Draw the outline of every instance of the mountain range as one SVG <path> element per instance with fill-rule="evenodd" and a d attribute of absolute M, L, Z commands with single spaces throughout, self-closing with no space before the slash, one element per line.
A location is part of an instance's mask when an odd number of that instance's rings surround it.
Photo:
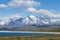
<path fill-rule="evenodd" d="M 58 24 L 59 26 L 60 22 L 56 22 L 58 21 L 52 23 L 49 17 L 44 15 L 37 16 L 31 15 L 30 15 L 26 17 L 19 16 L 15 16 L 3 19 L 4 20 L 0 20 L 0 30 L 8 30 L 6 29 L 15 30 L 22 30 L 20 29 L 24 30 L 27 29 L 25 30 L 30 29 L 30 30 L 33 29 L 39 29 L 41 27 L 49 27 L 53 25 L 57 25 Z"/>

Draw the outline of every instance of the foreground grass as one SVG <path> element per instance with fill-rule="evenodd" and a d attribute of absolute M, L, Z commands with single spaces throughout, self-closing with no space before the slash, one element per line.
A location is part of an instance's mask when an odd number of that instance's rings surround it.
<path fill-rule="evenodd" d="M 19 37 L 15 36 L 8 36 L 10 37 L 6 36 L 0 36 L 0 40 L 60 40 L 60 36 L 46 36 L 34 37 L 28 37 L 30 36 L 26 37 L 22 37 L 18 36 Z"/>

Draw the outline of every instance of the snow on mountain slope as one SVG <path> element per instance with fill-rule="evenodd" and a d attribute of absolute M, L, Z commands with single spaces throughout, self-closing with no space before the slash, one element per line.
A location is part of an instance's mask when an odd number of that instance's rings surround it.
<path fill-rule="evenodd" d="M 24 19 L 24 23 L 29 24 L 36 24 L 38 20 L 35 16 L 31 15 L 25 18 Z"/>
<path fill-rule="evenodd" d="M 46 18 L 46 17 L 42 15 L 43 16 L 37 16 L 31 15 L 26 17 L 18 16 L 20 15 L 16 15 L 14 16 L 8 17 L 3 19 L 0 23 L 0 25 L 5 26 L 19 26 L 30 25 L 28 26 L 33 25 L 38 25 L 36 26 L 41 25 L 39 26 L 44 25 L 48 25 L 50 22 L 49 18 Z"/>
<path fill-rule="evenodd" d="M 29 15 L 31 16 L 23 17 L 19 18 L 14 21 L 13 20 L 15 19 L 10 20 L 12 21 L 8 20 L 11 21 L 7 24 L 5 25 L 12 26 L 16 26 L 29 25 L 46 25 L 44 24 L 48 25 L 50 23 L 49 19 L 44 18 L 40 17 L 35 17 L 37 16 Z"/>
<path fill-rule="evenodd" d="M 0 25 L 8 24 L 10 21 L 14 21 L 19 18 L 21 17 L 18 15 L 14 15 L 12 16 L 7 17 L 3 18 L 0 22 Z"/>

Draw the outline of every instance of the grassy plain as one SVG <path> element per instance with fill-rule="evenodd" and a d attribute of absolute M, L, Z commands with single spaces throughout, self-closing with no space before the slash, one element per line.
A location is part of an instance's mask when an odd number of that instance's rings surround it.
<path fill-rule="evenodd" d="M 45 36 L 0 36 L 0 40 L 60 40 L 60 34 L 56 34 L 52 35 L 48 36 L 49 35 Z"/>
<path fill-rule="evenodd" d="M 0 40 L 60 40 L 60 36 L 46 36 L 34 37 L 28 37 L 30 36 L 26 37 L 22 37 L 18 36 L 19 37 L 15 36 L 8 36 L 10 37 L 6 36 L 0 36 Z"/>

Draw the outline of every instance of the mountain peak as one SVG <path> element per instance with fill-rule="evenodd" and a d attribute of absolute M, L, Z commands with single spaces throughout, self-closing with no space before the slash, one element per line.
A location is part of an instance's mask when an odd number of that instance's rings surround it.
<path fill-rule="evenodd" d="M 3 27 L 5 25 L 11 26 L 15 26 L 26 25 L 42 25 L 49 24 L 50 23 L 48 19 L 44 18 L 39 16 L 39 17 L 32 15 L 26 16 L 28 17 L 24 17 L 17 15 L 13 16 L 12 16 L 8 18 L 4 18 L 6 19 L 2 20 L 2 22 L 0 22 L 0 24 L 3 23 Z"/>

